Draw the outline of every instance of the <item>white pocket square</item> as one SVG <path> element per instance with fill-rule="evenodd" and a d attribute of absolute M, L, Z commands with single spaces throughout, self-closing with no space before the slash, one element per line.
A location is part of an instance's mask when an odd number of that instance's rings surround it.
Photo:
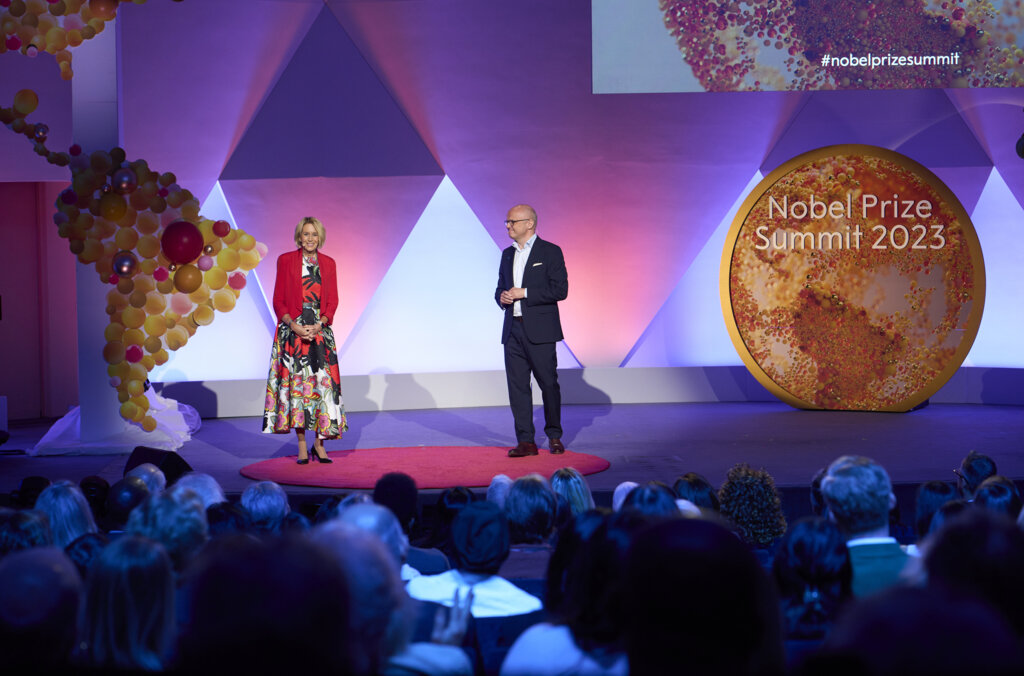
<path fill-rule="evenodd" d="M 543 265 L 543 263 L 541 262 L 536 262 L 538 263 L 534 263 L 531 267 L 534 267 Z"/>

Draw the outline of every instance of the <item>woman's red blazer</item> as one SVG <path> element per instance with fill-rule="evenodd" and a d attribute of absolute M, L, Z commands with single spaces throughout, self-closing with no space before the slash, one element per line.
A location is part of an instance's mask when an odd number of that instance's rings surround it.
<path fill-rule="evenodd" d="M 302 253 L 300 248 L 280 255 L 277 262 L 277 273 L 273 298 L 273 307 L 278 320 L 287 314 L 294 320 L 301 316 L 304 293 L 302 285 Z M 335 261 L 319 250 L 317 256 L 320 268 L 322 285 L 320 303 L 320 314 L 322 323 L 329 325 L 333 323 L 334 314 L 338 306 L 338 296 Z"/>

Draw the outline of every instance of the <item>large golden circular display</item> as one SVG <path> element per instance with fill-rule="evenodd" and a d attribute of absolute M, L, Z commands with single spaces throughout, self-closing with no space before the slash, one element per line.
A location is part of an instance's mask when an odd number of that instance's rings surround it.
<path fill-rule="evenodd" d="M 723 255 L 720 285 L 723 310 L 735 347 L 753 375 L 777 397 L 798 408 L 846 410 L 907 411 L 926 400 L 947 382 L 968 354 L 981 321 L 985 287 L 982 251 L 968 214 L 952 192 L 935 175 L 915 161 L 887 149 L 863 145 L 841 145 L 817 149 L 794 158 L 770 173 L 744 201 L 729 231 Z"/>

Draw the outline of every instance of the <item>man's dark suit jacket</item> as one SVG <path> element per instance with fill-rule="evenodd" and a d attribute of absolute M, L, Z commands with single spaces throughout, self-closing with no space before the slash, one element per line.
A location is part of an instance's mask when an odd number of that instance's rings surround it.
<path fill-rule="evenodd" d="M 521 300 L 524 333 L 531 343 L 548 343 L 560 341 L 563 337 L 557 303 L 567 297 L 568 287 L 567 273 L 563 255 L 559 247 L 538 237 L 531 248 L 520 286 L 527 289 L 527 298 Z M 505 312 L 501 343 L 506 343 L 511 329 L 514 304 L 501 305 L 500 296 L 502 292 L 515 286 L 513 272 L 515 244 L 503 250 L 500 265 L 495 300 Z"/>

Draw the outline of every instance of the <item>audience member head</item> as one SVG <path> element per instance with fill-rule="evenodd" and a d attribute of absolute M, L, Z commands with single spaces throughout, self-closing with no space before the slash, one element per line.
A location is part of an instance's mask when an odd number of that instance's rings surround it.
<path fill-rule="evenodd" d="M 346 509 L 338 516 L 337 520 L 359 530 L 371 533 L 381 540 L 392 557 L 396 567 L 400 567 L 405 562 L 409 547 L 409 542 L 396 516 L 386 507 L 380 504 L 369 503 L 352 506 Z"/>
<path fill-rule="evenodd" d="M 1016 486 L 1013 481 L 1000 475 L 994 475 L 984 480 L 978 487 L 974 494 L 973 504 L 993 512 L 1005 515 L 1015 521 L 1021 513 L 1022 503 L 1020 495 Z"/>
<path fill-rule="evenodd" d="M 0 651 L 4 672 L 11 674 L 57 671 L 67 666 L 75 642 L 77 618 L 82 584 L 74 565 L 63 552 L 54 547 L 41 546 L 12 553 L 0 560 Z"/>
<path fill-rule="evenodd" d="M 1024 576 L 1020 575 L 1024 567 L 1024 532 L 1017 528 L 1015 522 L 1005 516 L 980 509 L 968 509 L 946 523 L 934 536 L 926 550 L 924 561 L 929 586 L 952 593 L 968 596 L 989 604 L 1002 613 L 1018 636 L 1024 637 Z"/>
<path fill-rule="evenodd" d="M 150 493 L 146 484 L 140 477 L 126 477 L 114 483 L 109 491 L 106 506 L 106 515 L 108 530 L 122 530 L 127 522 L 130 514 L 135 507 L 146 499 Z"/>
<path fill-rule="evenodd" d="M 409 475 L 399 472 L 385 473 L 376 483 L 373 492 L 372 498 L 374 502 L 391 510 L 398 520 L 404 532 L 408 535 L 416 519 L 418 511 L 418 489 L 414 479 Z"/>
<path fill-rule="evenodd" d="M 13 506 L 23 509 L 32 509 L 40 493 L 53 482 L 49 479 L 42 476 L 29 476 L 22 479 L 18 489 L 12 492 L 12 500 Z"/>
<path fill-rule="evenodd" d="M 399 535 L 403 535 L 400 524 L 387 508 L 380 505 L 369 504 L 355 506 L 344 513 L 340 519 L 317 528 L 313 536 L 314 541 L 333 552 L 340 561 L 350 592 L 350 640 L 361 646 L 365 662 L 354 665 L 357 674 L 379 674 L 389 657 L 402 651 L 407 646 L 411 630 L 410 600 L 405 591 L 399 573 L 398 564 L 382 542 L 374 533 L 344 521 L 345 513 L 360 509 L 365 517 L 374 512 L 374 518 L 384 518 L 381 512 L 386 514 L 390 523 Z"/>
<path fill-rule="evenodd" d="M 736 526 L 742 539 L 751 546 L 769 546 L 786 531 L 786 521 L 781 508 L 781 502 L 772 476 L 764 469 L 754 469 L 746 464 L 739 464 L 730 468 L 719 491 L 722 515 Z"/>
<path fill-rule="evenodd" d="M 933 516 L 943 505 L 955 499 L 958 495 L 952 483 L 940 481 L 928 481 L 921 484 L 916 491 L 914 527 L 918 543 L 928 535 Z"/>
<path fill-rule="evenodd" d="M 98 533 L 85 533 L 77 538 L 64 548 L 65 553 L 74 564 L 82 579 L 86 581 L 88 572 L 92 564 L 110 541 L 106 534 Z"/>
<path fill-rule="evenodd" d="M 895 501 L 889 477 L 885 469 L 870 459 L 862 456 L 848 456 L 840 456 L 830 465 L 822 482 L 822 491 L 832 518 L 847 538 L 870 535 L 888 535 L 888 514 Z"/>
<path fill-rule="evenodd" d="M 720 501 L 715 490 L 705 477 L 697 473 L 689 472 L 678 477 L 674 483 L 673 488 L 677 498 L 687 500 L 701 509 L 706 509 L 716 511 L 720 511 Z"/>
<path fill-rule="evenodd" d="M 593 510 L 577 516 L 567 529 L 560 534 L 556 548 L 549 563 L 545 606 L 554 621 L 568 626 L 575 642 L 582 650 L 587 651 L 619 645 L 622 638 L 622 625 L 628 619 L 623 610 L 624 561 L 634 535 L 651 522 L 647 516 L 634 510 L 611 513 Z"/>
<path fill-rule="evenodd" d="M 300 536 L 260 540 L 242 535 L 220 539 L 201 553 L 189 577 L 185 607 L 189 608 L 179 643 L 181 673 L 225 671 L 238 674 L 289 673 L 295 669 L 297 658 L 308 673 L 351 674 L 358 647 L 350 638 L 354 628 L 349 624 L 350 602 L 349 586 L 334 554 Z"/>
<path fill-rule="evenodd" d="M 931 676 L 959 676 L 963 674 L 1019 674 L 1020 664 L 1016 644 L 1012 633 L 1001 618 L 989 608 L 968 599 L 947 596 L 930 590 L 911 587 L 895 587 L 859 601 L 843 614 L 826 639 L 824 650 L 809 660 L 803 673 L 816 674 L 869 674 L 873 676 L 904 676 L 908 674 L 927 674 Z"/>
<path fill-rule="evenodd" d="M 545 543 L 550 536 L 555 523 L 557 499 L 544 478 L 535 473 L 515 479 L 506 498 L 505 509 L 512 543 Z"/>
<path fill-rule="evenodd" d="M 37 499 L 35 509 L 45 515 L 49 522 L 54 545 L 61 550 L 79 536 L 85 533 L 93 533 L 98 531 L 90 506 L 78 486 L 68 481 L 57 481 L 42 491 Z"/>
<path fill-rule="evenodd" d="M 628 493 L 622 504 L 622 509 L 634 509 L 650 516 L 665 517 L 676 517 L 680 514 L 675 495 L 671 489 L 664 483 L 652 480 L 645 485 L 637 486 Z"/>
<path fill-rule="evenodd" d="M 782 647 L 777 602 L 772 587 L 752 551 L 728 530 L 710 520 L 692 519 L 663 519 L 636 534 L 626 556 L 624 634 L 631 676 L 672 673 L 680 670 L 680 659 L 685 660 L 685 674 L 776 674 L 782 671 Z"/>
<path fill-rule="evenodd" d="M 223 490 L 218 482 L 211 475 L 199 472 L 189 472 L 180 477 L 173 485 L 171 491 L 176 497 L 185 491 L 191 491 L 198 497 L 202 504 L 204 510 L 215 504 L 221 503 L 226 500 Z"/>
<path fill-rule="evenodd" d="M 126 535 L 116 539 L 102 551 L 89 572 L 80 629 L 86 663 L 93 668 L 159 671 L 166 665 L 175 636 L 175 609 L 174 574 L 171 561 L 163 546 L 146 538 Z"/>
<path fill-rule="evenodd" d="M 452 525 L 452 541 L 455 558 L 455 567 L 462 572 L 495 575 L 509 555 L 510 545 L 509 524 L 504 511 L 492 503 L 484 501 L 467 504 L 457 515 Z"/>
<path fill-rule="evenodd" d="M 552 475 L 550 485 L 553 492 L 564 497 L 573 516 L 594 509 L 595 505 L 591 490 L 584 476 L 574 468 L 564 467 L 556 470 Z"/>
<path fill-rule="evenodd" d="M 106 502 L 110 491 L 110 483 L 105 479 L 95 475 L 91 475 L 84 478 L 79 482 L 79 486 L 88 503 L 93 513 L 94 519 L 99 520 L 105 517 Z"/>
<path fill-rule="evenodd" d="M 311 530 L 311 524 L 308 518 L 300 512 L 296 511 L 290 511 L 284 518 L 281 523 L 280 533 L 302 533 Z"/>
<path fill-rule="evenodd" d="M 963 498 L 969 500 L 973 498 L 974 493 L 984 480 L 997 474 L 996 464 L 992 458 L 972 450 L 967 455 L 962 461 L 960 467 L 954 471 L 957 477 L 957 488 Z"/>
<path fill-rule="evenodd" d="M 827 513 L 827 506 L 821 488 L 822 482 L 827 472 L 827 468 L 820 468 L 811 479 L 810 488 L 810 502 L 812 514 L 815 516 L 825 517 Z"/>
<path fill-rule="evenodd" d="M 0 559 L 12 552 L 53 544 L 52 538 L 47 518 L 42 513 L 32 510 L 17 510 L 0 507 Z"/>
<path fill-rule="evenodd" d="M 339 512 L 344 510 L 352 506 L 360 504 L 371 504 L 373 501 L 371 495 L 365 492 L 352 492 L 343 497 L 338 506 Z"/>
<path fill-rule="evenodd" d="M 285 516 L 290 510 L 287 495 L 280 485 L 272 481 L 260 481 L 247 487 L 243 492 L 240 499 L 241 505 L 248 513 L 254 528 L 263 533 L 279 533 Z"/>
<path fill-rule="evenodd" d="M 624 481 L 617 485 L 613 492 L 612 509 L 616 512 L 621 510 L 627 496 L 631 493 L 633 489 L 637 488 L 640 484 L 630 481 Z"/>
<path fill-rule="evenodd" d="M 152 494 L 132 511 L 125 529 L 127 533 L 148 538 L 163 545 L 173 564 L 176 571 L 182 571 L 208 540 L 208 529 L 206 514 L 198 500 L 176 501 L 168 493 Z"/>
<path fill-rule="evenodd" d="M 313 520 L 313 524 L 317 525 L 328 522 L 336 518 L 340 514 L 342 501 L 346 496 L 345 492 L 328 496 L 319 506 Z"/>
<path fill-rule="evenodd" d="M 845 539 L 836 525 L 822 517 L 806 517 L 794 523 L 780 541 L 773 560 L 773 574 L 779 592 L 783 618 L 783 627 L 787 638 L 804 639 L 818 639 L 824 637 L 836 616 L 839 609 L 851 596 L 852 568 Z"/>
<path fill-rule="evenodd" d="M 138 477 L 144 481 L 150 493 L 154 494 L 162 492 L 167 487 L 167 482 L 165 474 L 154 463 L 142 463 L 125 472 L 123 477 Z"/>
<path fill-rule="evenodd" d="M 437 506 L 438 512 L 442 522 L 450 525 L 460 510 L 474 501 L 474 495 L 469 489 L 463 486 L 458 486 L 445 489 L 438 495 Z"/>
<path fill-rule="evenodd" d="M 956 499 L 945 503 L 939 507 L 937 511 L 932 516 L 929 527 L 928 534 L 930 536 L 936 533 L 948 522 L 971 507 L 971 503 L 960 499 Z"/>
<path fill-rule="evenodd" d="M 493 477 L 487 489 L 486 500 L 495 504 L 504 509 L 506 498 L 512 484 L 512 479 L 504 474 L 498 474 Z"/>
<path fill-rule="evenodd" d="M 206 509 L 206 514 L 208 526 L 208 534 L 211 539 L 233 534 L 248 533 L 251 528 L 251 521 L 248 513 L 239 505 L 227 502 L 222 502 L 211 506 Z"/>

